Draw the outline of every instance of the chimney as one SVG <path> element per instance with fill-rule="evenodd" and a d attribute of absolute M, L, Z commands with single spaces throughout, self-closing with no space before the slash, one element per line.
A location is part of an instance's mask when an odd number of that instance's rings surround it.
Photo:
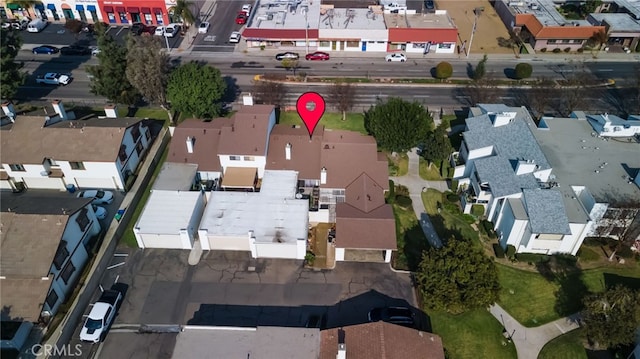
<path fill-rule="evenodd" d="M 16 115 L 14 107 L 12 103 L 7 101 L 2 103 L 2 109 L 5 115 L 10 118 L 11 122 L 14 122 L 15 120 Z"/>
<path fill-rule="evenodd" d="M 254 104 L 253 97 L 250 93 L 248 94 L 243 95 L 243 105 L 248 106 L 253 106 Z"/>
<path fill-rule="evenodd" d="M 338 346 L 338 350 L 337 354 L 336 359 L 346 359 L 346 344 L 342 343 L 339 343 Z"/>
<path fill-rule="evenodd" d="M 327 176 L 327 172 L 326 167 L 323 167 L 321 171 L 320 177 L 320 183 L 322 184 L 326 184 Z"/>
<path fill-rule="evenodd" d="M 291 149 L 292 145 L 289 143 L 287 143 L 285 147 L 285 159 L 287 160 L 291 160 Z"/>
<path fill-rule="evenodd" d="M 104 109 L 105 109 L 105 114 L 107 118 L 118 118 L 117 111 L 117 106 L 114 104 L 107 104 Z"/>
<path fill-rule="evenodd" d="M 52 103 L 54 110 L 59 117 L 64 120 L 68 119 L 67 114 L 64 108 L 62 101 L 58 100 L 54 100 Z"/>
<path fill-rule="evenodd" d="M 195 140 L 195 138 L 189 136 L 189 137 L 186 138 L 187 152 L 189 153 L 193 153 L 194 146 Z"/>

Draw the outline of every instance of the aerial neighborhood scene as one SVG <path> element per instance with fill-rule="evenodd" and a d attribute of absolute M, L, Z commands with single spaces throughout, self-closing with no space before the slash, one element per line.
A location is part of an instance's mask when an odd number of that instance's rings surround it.
<path fill-rule="evenodd" d="M 50 0 L 0 0 L 0 358 L 420 359 L 469 358 L 547 359 L 640 358 L 640 0 L 165 0 Z"/>

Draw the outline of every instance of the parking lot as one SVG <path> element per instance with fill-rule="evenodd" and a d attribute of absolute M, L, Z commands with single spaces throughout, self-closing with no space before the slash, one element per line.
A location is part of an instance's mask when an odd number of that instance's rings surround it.
<path fill-rule="evenodd" d="M 248 252 L 206 252 L 197 266 L 187 265 L 189 251 L 149 249 L 144 250 L 120 248 L 102 282 L 106 289 L 116 280 L 129 285 L 128 291 L 111 332 L 101 345 L 82 344 L 85 357 L 92 357 L 99 347 L 100 357 L 136 357 L 136 353 L 145 352 L 150 342 L 165 346 L 152 349 L 171 354 L 175 332 L 181 324 L 249 327 L 271 326 L 303 327 L 310 315 L 325 315 L 327 328 L 367 322 L 368 311 L 375 307 L 392 305 L 415 306 L 409 274 L 393 272 L 385 263 L 339 263 L 333 271 L 316 271 L 304 269 L 300 260 L 252 259 Z M 77 344 L 81 323 L 74 334 L 71 345 Z M 150 334 L 138 334 L 141 327 Z"/>

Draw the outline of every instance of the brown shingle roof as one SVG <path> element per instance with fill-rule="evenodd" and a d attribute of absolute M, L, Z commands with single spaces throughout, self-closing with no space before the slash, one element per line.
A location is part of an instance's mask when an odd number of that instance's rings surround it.
<path fill-rule="evenodd" d="M 338 203 L 336 206 L 336 247 L 341 248 L 364 249 L 389 249 L 393 250 L 397 249 L 395 221 L 391 205 L 385 204 L 367 213 L 363 212 L 352 206 L 346 203 Z"/>
<path fill-rule="evenodd" d="M 346 347 L 346 359 L 411 359 L 415 358 L 428 359 L 445 359 L 444 350 L 441 338 L 437 335 L 380 321 L 376 322 L 330 329 L 321 331 L 320 359 L 335 359 L 338 351 L 339 337 L 344 337 L 344 343 Z M 345 332 L 340 335 L 340 331 Z"/>
<path fill-rule="evenodd" d="M 384 196 L 384 190 L 369 176 L 365 172 L 359 176 L 359 177 L 346 187 L 345 193 L 346 197 L 346 203 L 363 212 L 367 213 L 381 206 L 385 203 Z"/>
<path fill-rule="evenodd" d="M 187 163 L 198 164 L 198 171 L 221 171 L 221 167 L 218 155 L 218 145 L 220 140 L 221 130 L 223 126 L 231 126 L 234 120 L 226 118 L 217 118 L 209 122 L 197 120 L 186 120 L 175 128 L 170 145 L 167 161 L 177 163 Z M 194 138 L 193 153 L 188 153 L 186 142 L 187 137 Z"/>
<path fill-rule="evenodd" d="M 313 180 L 311 179 L 319 180 L 320 174 L 320 150 L 322 135 L 324 131 L 323 126 L 317 126 L 311 140 L 309 137 L 307 130 L 304 128 L 281 125 L 276 125 L 271 133 L 266 165 L 266 169 L 281 170 L 293 170 L 298 171 L 300 180 L 306 179 Z M 287 143 L 291 143 L 291 159 L 286 161 L 285 150 Z"/>
<path fill-rule="evenodd" d="M 269 116 L 274 110 L 274 106 L 260 105 L 254 106 L 245 106 L 233 116 L 234 124 L 222 128 L 222 132 L 217 152 L 221 155 L 236 155 L 259 156 L 265 156 L 266 154 L 269 131 Z"/>
<path fill-rule="evenodd" d="M 44 118 L 31 116 L 19 116 L 11 128 L 2 131 L 0 150 L 3 163 L 32 164 L 41 164 L 46 156 L 55 160 L 82 161 L 99 161 L 112 162 L 116 160 L 126 128 L 138 123 L 140 119 L 94 119 L 79 121 L 62 121 L 44 128 Z"/>
<path fill-rule="evenodd" d="M 40 278 L 28 279 L 0 279 L 0 285 L 2 289 L 0 292 L 0 307 L 8 307 L 7 317 L 14 320 L 22 319 L 26 321 L 36 322 L 38 320 L 52 281 L 50 276 L 48 281 Z"/>

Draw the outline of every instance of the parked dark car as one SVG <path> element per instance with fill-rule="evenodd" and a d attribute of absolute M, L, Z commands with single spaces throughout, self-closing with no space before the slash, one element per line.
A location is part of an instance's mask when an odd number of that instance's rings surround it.
<path fill-rule="evenodd" d="M 284 59 L 292 59 L 296 60 L 299 59 L 299 55 L 297 53 L 289 52 L 283 52 L 285 53 L 280 53 L 275 56 L 276 60 L 280 61 Z"/>
<path fill-rule="evenodd" d="M 320 60 L 325 61 L 330 59 L 330 55 L 328 53 L 322 52 L 316 52 L 308 54 L 305 57 L 306 60 Z"/>
<path fill-rule="evenodd" d="M 424 5 L 425 3 L 425 8 L 428 10 L 435 10 L 435 4 L 433 0 L 425 0 Z"/>
<path fill-rule="evenodd" d="M 42 45 L 32 49 L 33 54 L 54 54 L 59 53 L 60 49 L 54 46 L 48 45 Z"/>
<path fill-rule="evenodd" d="M 134 35 L 140 35 L 144 33 L 154 34 L 155 29 L 156 28 L 148 26 L 142 23 L 133 23 L 130 29 L 131 34 Z"/>
<path fill-rule="evenodd" d="M 60 54 L 63 55 L 73 55 L 78 56 L 91 55 L 92 51 L 89 47 L 73 45 L 69 46 L 63 47 L 60 50 Z"/>
<path fill-rule="evenodd" d="M 413 327 L 415 323 L 414 319 L 415 315 L 409 308 L 405 307 L 385 307 L 381 308 L 375 308 L 370 311 L 368 315 L 369 322 L 373 322 L 382 321 L 409 327 Z"/>

